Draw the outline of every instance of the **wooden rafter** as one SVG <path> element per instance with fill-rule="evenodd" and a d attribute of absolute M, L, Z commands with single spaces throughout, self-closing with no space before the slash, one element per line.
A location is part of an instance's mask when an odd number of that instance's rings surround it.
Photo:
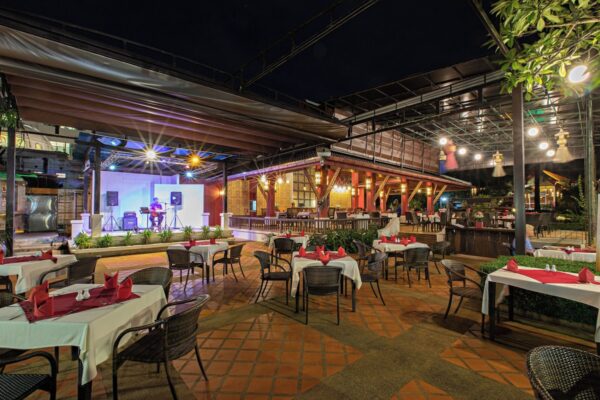
<path fill-rule="evenodd" d="M 333 176 L 328 185 L 325 191 L 319 200 L 319 204 L 321 204 L 329 195 L 333 187 L 334 186 L 341 171 L 341 168 L 337 167 L 335 171 Z"/>
<path fill-rule="evenodd" d="M 440 198 L 445 191 L 447 187 L 447 185 L 444 185 L 435 197 L 433 201 L 433 204 L 435 204 Z"/>
<path fill-rule="evenodd" d="M 410 202 L 414 197 L 420 188 L 423 182 L 424 181 L 419 181 L 411 193 L 408 199 L 409 204 Z"/>
<path fill-rule="evenodd" d="M 304 174 L 308 182 L 311 189 L 315 195 L 318 200 L 319 194 L 316 185 L 313 178 L 310 173 L 308 168 L 304 168 L 303 171 Z"/>
<path fill-rule="evenodd" d="M 266 194 L 265 190 L 262 185 L 262 184 L 258 178 L 256 178 L 257 186 L 258 189 L 263 196 L 266 201 L 268 198 L 267 194 Z"/>
<path fill-rule="evenodd" d="M 390 177 L 389 175 L 386 175 L 381 183 L 377 188 L 376 192 L 376 196 L 375 196 L 376 198 L 383 189 L 387 183 Z M 375 203 L 375 198 L 374 201 L 373 199 L 374 203 Z"/>

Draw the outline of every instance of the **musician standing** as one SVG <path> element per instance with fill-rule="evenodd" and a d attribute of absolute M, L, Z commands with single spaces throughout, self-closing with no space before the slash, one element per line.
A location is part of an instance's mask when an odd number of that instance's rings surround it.
<path fill-rule="evenodd" d="M 164 217 L 162 204 L 160 203 L 158 198 L 154 197 L 152 202 L 150 205 L 150 217 L 152 225 L 152 228 L 156 228 L 160 229 L 162 222 Z"/>

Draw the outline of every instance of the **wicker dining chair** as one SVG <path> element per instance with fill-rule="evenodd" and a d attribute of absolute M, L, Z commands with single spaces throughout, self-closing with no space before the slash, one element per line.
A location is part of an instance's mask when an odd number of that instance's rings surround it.
<path fill-rule="evenodd" d="M 95 283 L 95 271 L 97 262 L 100 257 L 96 256 L 88 257 L 78 260 L 71 264 L 62 266 L 45 272 L 39 279 L 38 284 L 41 284 L 59 271 L 66 270 L 66 275 L 64 279 L 52 282 L 49 285 L 50 288 L 60 288 L 79 283 Z"/>
<path fill-rule="evenodd" d="M 228 269 L 227 267 L 230 266 L 236 282 L 238 281 L 233 265 L 237 263 L 239 267 L 243 277 L 246 278 L 241 263 L 241 255 L 243 248 L 245 244 L 244 243 L 232 246 L 225 250 L 216 251 L 213 255 L 212 266 L 212 270 L 213 282 L 215 279 L 215 266 L 222 263 L 223 269 L 224 276 Z M 221 257 L 217 258 L 216 255 L 221 255 Z"/>
<path fill-rule="evenodd" d="M 201 295 L 201 296 L 169 303 L 162 307 L 155 322 L 123 330 L 117 337 L 113 346 L 113 372 L 112 376 L 113 384 L 113 399 L 118 399 L 118 369 L 127 361 L 155 364 L 160 368 L 160 363 L 164 364 L 168 382 L 173 398 L 178 399 L 169 370 L 169 363 L 184 356 L 194 350 L 199 367 L 206 381 L 208 380 L 201 358 L 197 342 L 198 320 L 201 309 L 209 301 L 210 295 Z M 135 342 L 119 352 L 120 341 L 127 335 L 134 332 L 139 334 L 142 330 L 148 333 L 140 334 Z M 169 317 L 162 314 L 171 307 L 176 307 Z M 187 305 L 183 311 L 180 310 Z"/>
<path fill-rule="evenodd" d="M 388 257 L 386 253 L 378 252 L 369 255 L 366 265 L 362 267 L 360 275 L 362 282 L 368 282 L 376 298 L 378 297 L 374 287 L 372 283 L 375 283 L 377 287 L 377 291 L 379 292 L 379 297 L 384 305 L 386 305 L 383 297 L 381 292 L 379 280 L 384 274 L 384 269 L 387 264 Z"/>
<path fill-rule="evenodd" d="M 191 261 L 190 256 L 189 250 L 183 249 L 167 249 L 167 253 L 169 265 L 169 270 L 176 270 L 180 271 L 180 285 L 183 281 L 182 277 L 183 275 L 183 271 L 187 269 L 187 274 L 184 286 L 184 291 L 185 291 L 189 280 L 190 272 L 194 275 L 194 268 L 197 266 L 202 266 L 202 264 L 196 263 Z M 201 269 L 204 271 L 204 268 Z"/>
<path fill-rule="evenodd" d="M 459 302 L 454 312 L 456 314 L 459 310 L 462 304 L 464 298 L 475 300 L 481 302 L 483 297 L 484 285 L 486 274 L 460 262 L 448 259 L 440 261 L 447 275 L 448 279 L 447 283 L 449 287 L 449 301 L 445 312 L 444 319 L 446 319 L 451 308 L 454 296 L 459 297 Z M 467 271 L 477 274 L 479 278 L 479 282 L 467 276 Z M 485 314 L 482 313 L 481 331 L 483 334 L 485 327 Z M 469 281 L 472 285 L 466 285 Z"/>
<path fill-rule="evenodd" d="M 516 255 L 516 251 L 512 244 L 507 242 L 502 242 L 501 245 L 506 249 L 507 255 L 514 256 Z"/>
<path fill-rule="evenodd" d="M 131 278 L 133 284 L 144 285 L 161 285 L 164 290 L 166 299 L 170 298 L 169 297 L 173 274 L 171 270 L 167 268 L 161 267 L 150 267 L 139 270 L 128 276 Z"/>
<path fill-rule="evenodd" d="M 10 277 L 6 276 L 0 276 L 0 292 L 5 292 L 12 293 L 13 291 L 13 285 L 11 280 Z"/>
<path fill-rule="evenodd" d="M 413 211 L 407 211 L 405 215 L 406 217 L 406 222 L 408 225 L 413 227 L 413 232 L 415 229 L 415 227 L 418 231 L 419 224 Z"/>
<path fill-rule="evenodd" d="M 340 319 L 339 297 L 341 285 L 342 267 L 324 266 L 316 266 L 314 267 L 307 267 L 302 270 L 304 278 L 303 293 L 303 299 L 305 306 L 306 317 L 305 324 L 308 324 L 309 305 L 309 296 L 314 295 L 319 296 L 336 295 L 337 299 L 336 314 L 337 312 L 337 325 L 339 325 Z"/>
<path fill-rule="evenodd" d="M 255 251 L 254 256 L 259 260 L 260 266 L 260 275 L 261 281 L 255 301 L 257 303 L 262 294 L 263 298 L 269 282 L 280 281 L 286 283 L 286 304 L 289 304 L 289 287 L 292 276 L 291 273 L 291 266 L 288 260 L 275 256 L 263 251 Z M 285 265 L 287 265 L 287 270 Z"/>
<path fill-rule="evenodd" d="M 536 399 L 543 400 L 570 399 L 585 400 L 600 399 L 600 357 L 589 352 L 562 346 L 542 346 L 532 349 L 527 355 L 527 360 L 526 364 L 528 376 L 534 392 Z"/>
<path fill-rule="evenodd" d="M 411 283 L 410 274 L 411 269 L 416 269 L 418 276 L 418 280 L 420 280 L 420 273 L 423 269 L 426 278 L 431 289 L 431 285 L 429 269 L 429 257 L 430 249 L 423 247 L 421 248 L 410 248 L 404 251 L 403 258 L 404 256 L 404 267 L 406 270 L 409 287 L 411 287 Z"/>
<path fill-rule="evenodd" d="M 0 398 L 4 400 L 11 400 L 24 399 L 38 390 L 47 391 L 50 395 L 50 400 L 56 400 L 56 379 L 58 370 L 55 360 L 49 353 L 41 351 L 36 351 L 15 357 L 0 359 L 0 370 L 3 371 L 5 366 L 18 363 L 36 358 L 43 358 L 49 363 L 50 369 L 50 373 L 46 374 L 40 373 L 29 373 L 25 374 L 15 373 L 6 374 L 0 371 Z"/>
<path fill-rule="evenodd" d="M 431 261 L 433 261 L 435 266 L 438 273 L 441 273 L 438 264 L 440 262 L 445 258 L 449 250 L 451 245 L 449 241 L 438 241 L 431 246 Z"/>
<path fill-rule="evenodd" d="M 276 238 L 273 240 L 274 246 L 273 251 L 274 255 L 278 257 L 282 257 L 282 255 L 287 255 L 292 256 L 294 251 L 296 250 L 295 241 L 289 238 Z"/>

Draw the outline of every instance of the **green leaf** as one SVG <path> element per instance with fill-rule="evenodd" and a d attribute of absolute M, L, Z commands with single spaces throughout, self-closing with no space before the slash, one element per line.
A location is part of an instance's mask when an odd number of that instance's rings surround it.
<path fill-rule="evenodd" d="M 545 26 L 545 22 L 543 18 L 541 16 L 538 20 L 537 25 L 536 27 L 538 31 L 543 31 Z"/>
<path fill-rule="evenodd" d="M 565 76 L 566 78 L 566 68 L 565 63 L 561 63 L 559 70 L 559 76 L 564 78 Z"/>

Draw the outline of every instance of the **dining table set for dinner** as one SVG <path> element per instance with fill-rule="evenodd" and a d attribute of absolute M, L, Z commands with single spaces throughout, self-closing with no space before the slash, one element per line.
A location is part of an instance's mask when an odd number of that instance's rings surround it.
<path fill-rule="evenodd" d="M 567 246 L 563 247 L 559 246 L 545 246 L 540 249 L 536 249 L 534 252 L 534 257 L 547 257 L 565 260 L 586 262 L 591 263 L 595 263 L 596 257 L 596 248 L 583 248 L 571 246 Z"/>

